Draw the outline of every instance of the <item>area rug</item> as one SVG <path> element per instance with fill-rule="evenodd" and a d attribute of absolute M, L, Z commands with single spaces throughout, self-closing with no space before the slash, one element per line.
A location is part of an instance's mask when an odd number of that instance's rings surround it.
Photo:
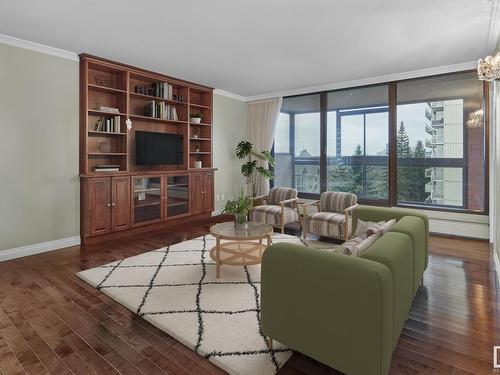
<path fill-rule="evenodd" d="M 288 348 L 277 342 L 270 348 L 260 326 L 260 265 L 243 267 L 231 266 L 222 266 L 220 279 L 215 278 L 215 264 L 209 255 L 210 250 L 215 244 L 215 238 L 210 235 L 201 237 L 83 271 L 78 273 L 79 277 L 176 339 L 230 374 L 257 374 L 262 375 L 273 374 L 288 360 L 292 353 Z M 274 234 L 272 243 L 285 242 L 304 244 L 298 237 L 279 234 Z"/>

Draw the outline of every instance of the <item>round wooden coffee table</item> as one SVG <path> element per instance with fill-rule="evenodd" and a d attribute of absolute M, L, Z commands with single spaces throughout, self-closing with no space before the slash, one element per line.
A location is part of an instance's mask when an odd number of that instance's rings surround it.
<path fill-rule="evenodd" d="M 271 237 L 274 229 L 268 224 L 252 222 L 248 222 L 245 229 L 236 228 L 234 222 L 226 222 L 214 225 L 210 228 L 210 232 L 216 239 L 216 245 L 210 250 L 210 256 L 216 263 L 216 277 L 220 278 L 220 266 L 225 265 L 240 266 L 253 265 L 261 263 L 263 252 L 272 242 Z M 267 244 L 263 244 L 263 239 L 266 239 Z M 223 242 L 220 240 L 228 240 Z"/>

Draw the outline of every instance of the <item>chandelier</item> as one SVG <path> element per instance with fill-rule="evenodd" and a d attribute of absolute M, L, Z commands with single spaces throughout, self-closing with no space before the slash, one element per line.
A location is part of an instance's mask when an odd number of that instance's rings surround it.
<path fill-rule="evenodd" d="M 482 126 L 483 122 L 483 117 L 484 113 L 482 109 L 478 109 L 474 111 L 470 113 L 469 112 L 469 117 L 467 121 L 466 122 L 466 126 L 469 128 L 478 128 Z"/>
<path fill-rule="evenodd" d="M 493 56 L 487 56 L 484 60 L 479 58 L 477 72 L 478 70 L 478 76 L 479 80 L 494 81 L 492 80 L 500 79 L 500 51 Z"/>

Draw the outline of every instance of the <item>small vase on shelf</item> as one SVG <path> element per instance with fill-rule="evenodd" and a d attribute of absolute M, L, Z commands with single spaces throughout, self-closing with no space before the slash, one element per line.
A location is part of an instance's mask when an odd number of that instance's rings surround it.
<path fill-rule="evenodd" d="M 197 124 L 201 123 L 202 117 L 202 115 L 198 113 L 192 113 L 190 116 L 190 122 L 193 123 Z"/>

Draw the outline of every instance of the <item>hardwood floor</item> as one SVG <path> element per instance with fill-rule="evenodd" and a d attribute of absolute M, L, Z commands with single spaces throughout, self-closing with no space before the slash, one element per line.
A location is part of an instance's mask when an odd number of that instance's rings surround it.
<path fill-rule="evenodd" d="M 216 218 L 199 223 L 184 224 L 164 232 L 149 233 L 82 248 L 78 246 L 71 248 L 0 263 L 0 374 L 186 374 L 223 374 L 221 370 L 186 347 L 76 277 L 75 272 L 206 234 Z M 430 243 L 431 255 L 424 282 L 415 299 L 411 312 L 392 359 L 390 374 L 436 373 L 459 374 L 494 374 L 492 366 L 492 347 L 500 344 L 500 304 L 491 251 L 487 242 L 433 236 Z M 335 371 L 297 352 L 278 373 L 283 374 L 335 374 Z"/>

